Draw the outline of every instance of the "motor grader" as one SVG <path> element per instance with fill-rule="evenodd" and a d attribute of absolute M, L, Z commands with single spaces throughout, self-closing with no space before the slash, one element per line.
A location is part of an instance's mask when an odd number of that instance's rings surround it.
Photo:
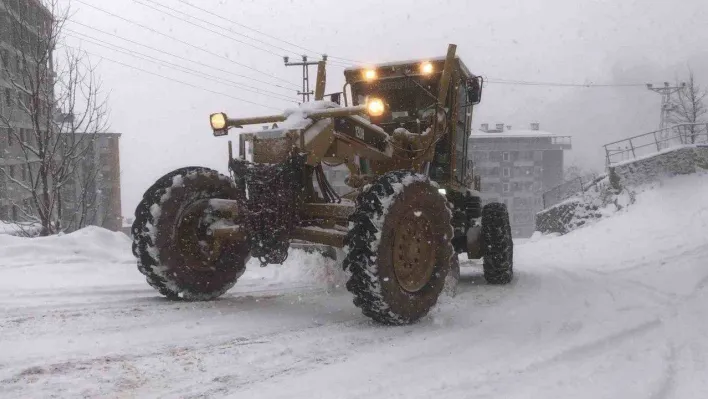
<path fill-rule="evenodd" d="M 247 261 L 254 256 L 264 265 L 284 263 L 293 242 L 341 248 L 348 281 L 346 286 L 365 315 L 384 324 L 407 324 L 419 320 L 434 306 L 445 285 L 459 276 L 458 254 L 465 252 L 470 260 L 483 258 L 484 276 L 490 284 L 508 284 L 513 278 L 513 248 L 507 208 L 497 202 L 480 207 L 479 181 L 467 159 L 472 111 L 482 98 L 482 78 L 471 74 L 451 44 L 445 57 L 345 69 L 345 84 L 342 92 L 325 102 L 325 64 L 319 63 L 315 100 L 280 114 L 248 118 L 229 118 L 224 112 L 209 115 L 214 136 L 227 136 L 229 129 L 243 129 L 238 136 L 238 156 L 234 156 L 232 142 L 228 142 L 230 177 L 203 167 L 185 167 L 166 174 L 149 188 L 137 208 L 132 228 L 133 252 L 148 283 L 169 299 L 211 300 L 225 293 L 245 271 Z M 345 183 L 352 189 L 348 194 L 338 195 L 326 177 L 325 167 L 344 164 L 350 173 Z M 273 127 L 263 131 L 263 123 Z"/>

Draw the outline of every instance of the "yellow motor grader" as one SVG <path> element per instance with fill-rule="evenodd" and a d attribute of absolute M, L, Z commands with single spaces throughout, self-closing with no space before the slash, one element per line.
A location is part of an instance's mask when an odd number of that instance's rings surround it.
<path fill-rule="evenodd" d="M 513 246 L 507 209 L 502 203 L 480 205 L 479 182 L 467 157 L 473 106 L 481 101 L 483 78 L 473 75 L 455 54 L 456 46 L 451 44 L 445 57 L 345 69 L 346 83 L 337 103 L 334 95 L 325 102 L 325 63 L 319 63 L 315 100 L 280 114 L 247 118 L 232 118 L 221 112 L 209 116 L 214 136 L 226 136 L 231 128 L 242 129 L 248 125 L 274 124 L 272 129 L 241 130 L 238 139 L 238 156 L 234 156 L 232 142 L 228 143 L 230 177 L 203 167 L 185 167 L 166 174 L 147 190 L 136 210 L 132 228 L 133 252 L 148 283 L 168 298 L 191 300 L 211 300 L 225 293 L 245 271 L 247 261 L 254 256 L 264 265 L 284 263 L 292 241 L 341 248 L 344 255 L 343 265 L 348 277 L 347 288 L 354 296 L 354 303 L 367 316 L 384 324 L 407 324 L 419 320 L 434 306 L 445 285 L 459 276 L 458 254 L 465 252 L 470 259 L 483 259 L 484 275 L 489 284 L 507 284 L 513 279 Z M 352 191 L 340 197 L 327 179 L 325 167 L 345 164 L 349 172 L 346 183 Z"/>

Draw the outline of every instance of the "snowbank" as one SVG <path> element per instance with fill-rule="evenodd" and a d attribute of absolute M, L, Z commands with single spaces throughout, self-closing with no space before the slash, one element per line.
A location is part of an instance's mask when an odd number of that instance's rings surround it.
<path fill-rule="evenodd" d="M 536 234 L 527 246 L 520 246 L 522 252 L 517 256 L 523 260 L 527 250 L 543 253 L 549 262 L 561 262 L 565 259 L 581 259 L 600 268 L 621 269 L 631 261 L 635 263 L 637 258 L 649 260 L 658 258 L 665 259 L 670 252 L 679 255 L 687 248 L 706 247 L 708 224 L 708 173 L 703 171 L 695 174 L 672 177 L 637 187 L 633 205 L 614 213 L 612 217 L 590 224 L 585 228 L 576 230 L 560 237 L 544 238 Z"/>
<path fill-rule="evenodd" d="M 48 237 L 30 238 L 0 235 L 0 269 L 15 269 L 16 273 L 0 282 L 0 289 L 21 288 L 33 289 L 42 288 L 55 288 L 74 285 L 96 286 L 139 283 L 150 289 L 136 267 L 136 261 L 131 251 L 132 245 L 131 239 L 121 232 L 114 232 L 98 227 L 91 226 L 72 233 Z M 264 288 L 280 286 L 288 284 L 315 285 L 330 288 L 341 286 L 345 283 L 345 276 L 334 261 L 315 254 L 291 248 L 288 260 L 282 265 L 271 265 L 262 269 L 256 259 L 251 259 L 247 265 L 247 271 L 238 282 L 237 286 L 247 281 L 249 285 L 259 284 Z M 75 274 L 85 274 L 89 276 L 79 281 L 75 281 Z M 36 271 L 28 272 L 29 269 L 42 269 Z M 36 277 L 28 279 L 29 273 Z M 94 273 L 97 268 L 101 269 L 99 273 Z"/>
<path fill-rule="evenodd" d="M 41 226 L 34 224 L 27 225 L 5 222 L 0 220 L 0 235 L 27 236 L 34 236 L 38 235 L 41 229 Z"/>
<path fill-rule="evenodd" d="M 0 267 L 32 264 L 71 263 L 69 262 L 82 263 L 88 262 L 115 263 L 125 262 L 133 258 L 130 252 L 131 241 L 125 234 L 111 231 L 97 227 L 88 227 L 72 233 L 46 237 L 31 238 L 17 237 L 6 235 L 0 235 Z"/>

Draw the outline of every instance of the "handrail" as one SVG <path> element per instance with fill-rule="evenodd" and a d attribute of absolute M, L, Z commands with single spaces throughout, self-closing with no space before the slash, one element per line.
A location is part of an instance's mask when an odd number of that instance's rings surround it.
<path fill-rule="evenodd" d="M 606 153 L 606 167 L 614 164 L 613 157 L 620 154 L 631 154 L 630 159 L 637 159 L 637 150 L 649 147 L 656 147 L 657 152 L 680 145 L 700 143 L 704 141 L 708 143 L 708 123 L 684 123 L 669 127 L 608 143 L 603 146 Z M 637 144 L 636 142 L 644 138 L 650 138 L 648 142 Z M 678 143 L 671 145 L 671 142 L 678 140 Z M 695 127 L 699 127 L 699 131 L 696 131 Z M 624 148 L 620 147 L 624 143 Z"/>
<path fill-rule="evenodd" d="M 626 138 L 613 142 L 608 143 L 603 146 L 607 147 L 606 146 L 623 142 L 633 139 L 661 132 L 663 131 L 672 130 L 678 127 L 689 126 L 708 126 L 708 123 L 703 122 L 699 123 L 687 123 L 677 124 L 673 126 L 649 132 Z"/>

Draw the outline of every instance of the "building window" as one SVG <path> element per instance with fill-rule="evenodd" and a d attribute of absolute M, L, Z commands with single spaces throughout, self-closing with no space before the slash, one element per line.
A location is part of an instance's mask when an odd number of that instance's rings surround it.
<path fill-rule="evenodd" d="M 502 157 L 503 161 L 509 161 L 510 159 L 510 157 L 509 152 L 503 152 Z"/>
<path fill-rule="evenodd" d="M 510 168 L 506 167 L 504 168 L 503 169 L 503 177 L 510 177 L 511 173 L 510 172 Z"/>
<path fill-rule="evenodd" d="M 27 180 L 27 173 L 26 164 L 22 164 L 21 166 L 20 164 L 21 178 L 23 182 Z"/>
<path fill-rule="evenodd" d="M 15 176 L 14 175 L 14 165 L 10 165 L 9 168 L 9 172 L 10 178 L 13 178 L 13 180 Z"/>
<path fill-rule="evenodd" d="M 502 188 L 503 186 L 503 191 L 504 193 L 508 193 L 510 191 L 510 187 L 509 183 L 503 183 Z"/>
<path fill-rule="evenodd" d="M 12 105 L 12 93 L 10 88 L 6 88 L 5 91 L 5 97 L 6 105 L 11 107 Z"/>
<path fill-rule="evenodd" d="M 9 129 L 6 129 L 8 140 L 8 147 L 12 147 L 13 145 L 13 132 L 12 128 L 7 128 Z"/>

